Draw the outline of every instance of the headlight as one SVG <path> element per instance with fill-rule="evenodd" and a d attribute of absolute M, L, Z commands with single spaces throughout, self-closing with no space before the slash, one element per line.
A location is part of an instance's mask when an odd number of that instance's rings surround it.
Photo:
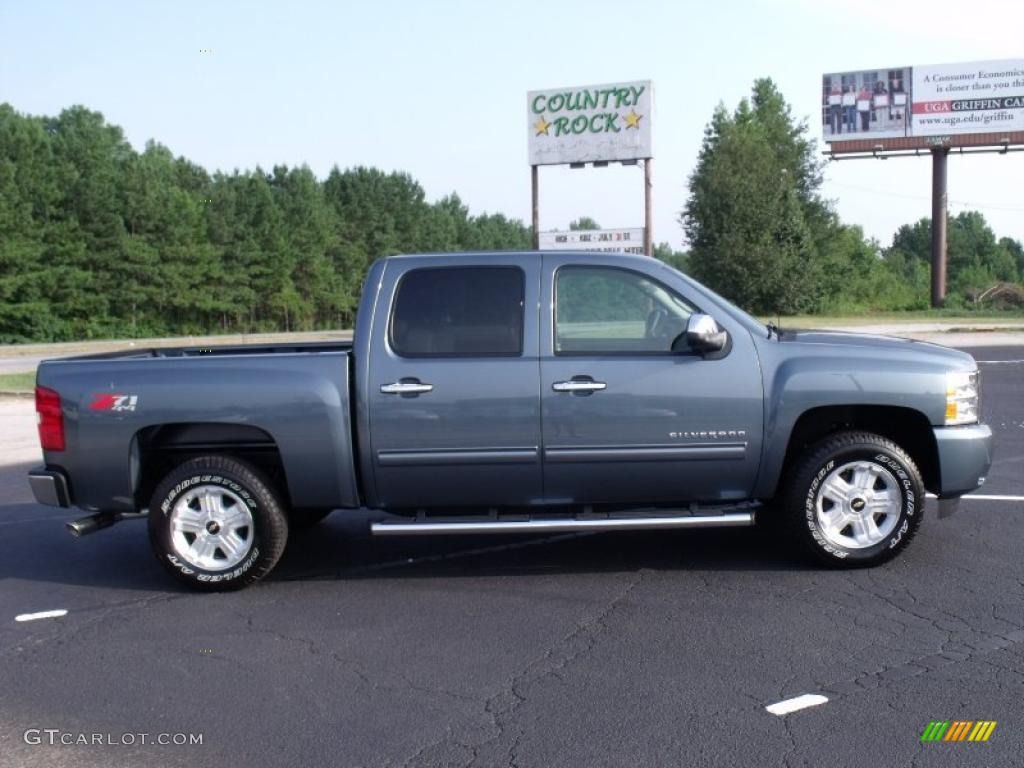
<path fill-rule="evenodd" d="M 946 396 L 945 425 L 955 425 L 977 423 L 979 419 L 980 384 L 979 373 L 977 370 L 969 372 L 963 371 L 951 371 L 946 373 Z"/>

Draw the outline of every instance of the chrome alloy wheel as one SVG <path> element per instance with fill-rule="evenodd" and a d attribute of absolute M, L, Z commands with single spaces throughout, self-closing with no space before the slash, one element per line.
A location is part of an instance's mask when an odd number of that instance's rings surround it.
<path fill-rule="evenodd" d="M 843 465 L 833 470 L 822 483 L 818 490 L 816 500 L 816 517 L 821 532 L 831 544 L 850 549 L 862 549 L 878 544 L 891 534 L 899 520 L 902 504 L 900 487 L 892 473 L 882 465 L 869 461 L 855 461 Z"/>
<path fill-rule="evenodd" d="M 172 546 L 176 554 L 190 565 L 208 571 L 222 571 L 236 566 L 247 556 L 252 547 L 253 537 L 253 518 L 248 506 L 236 493 L 218 485 L 199 485 L 187 492 L 175 503 L 170 518 Z"/>

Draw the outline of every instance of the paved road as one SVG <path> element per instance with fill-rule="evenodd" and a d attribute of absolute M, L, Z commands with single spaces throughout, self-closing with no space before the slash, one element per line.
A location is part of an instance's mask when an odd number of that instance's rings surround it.
<path fill-rule="evenodd" d="M 372 540 L 338 514 L 317 530 L 294 536 L 276 574 L 267 583 L 240 593 L 205 596 L 182 592 L 168 582 L 146 549 L 144 526 L 133 521 L 79 542 L 61 533 L 62 513 L 31 504 L 20 478 L 30 457 L 0 470 L 0 765 L 469 766 L 1020 766 L 1024 757 L 1024 502 L 969 500 L 951 521 L 929 517 L 912 547 L 896 562 L 871 571 L 831 572 L 808 567 L 767 534 L 746 530 L 550 537 L 531 540 Z M 997 434 L 997 460 L 984 494 L 1024 495 L 1024 363 L 984 364 L 984 415 Z M 25 745 L 22 733 L 31 728 L 102 734 L 119 742 L 125 734 L 202 733 L 200 746 L 94 745 Z M 988 744 L 921 744 L 918 738 L 929 720 L 998 720 Z M 764 706 L 803 693 L 825 694 L 829 703 L 779 718 Z M 16 614 L 66 608 L 63 618 L 16 623 Z M 1019 348 L 978 350 L 982 360 L 1024 359 Z M 9 430 L 31 429 L 30 419 L 3 416 Z"/>
<path fill-rule="evenodd" d="M 23 357 L 0 357 L 0 374 L 5 374 L 29 372 L 34 372 L 41 361 L 46 358 L 41 357 L 25 356 Z"/>

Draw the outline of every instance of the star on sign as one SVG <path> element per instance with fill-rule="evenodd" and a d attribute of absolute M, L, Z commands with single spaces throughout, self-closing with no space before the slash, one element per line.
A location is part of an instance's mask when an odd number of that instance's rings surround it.
<path fill-rule="evenodd" d="M 639 130 L 640 121 L 643 116 L 635 112 L 635 110 L 631 109 L 630 113 L 624 116 L 625 124 L 627 129 L 631 128 Z"/>
<path fill-rule="evenodd" d="M 536 131 L 536 136 L 545 135 L 549 135 L 548 131 L 551 124 L 545 120 L 544 116 L 542 114 L 533 126 Z"/>

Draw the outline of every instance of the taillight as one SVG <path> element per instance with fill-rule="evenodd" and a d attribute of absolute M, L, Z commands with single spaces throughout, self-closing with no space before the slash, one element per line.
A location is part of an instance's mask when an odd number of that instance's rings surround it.
<path fill-rule="evenodd" d="M 65 447 L 64 427 L 60 396 L 56 391 L 43 387 L 36 386 L 35 397 L 39 437 L 42 449 L 48 451 L 63 451 Z"/>

